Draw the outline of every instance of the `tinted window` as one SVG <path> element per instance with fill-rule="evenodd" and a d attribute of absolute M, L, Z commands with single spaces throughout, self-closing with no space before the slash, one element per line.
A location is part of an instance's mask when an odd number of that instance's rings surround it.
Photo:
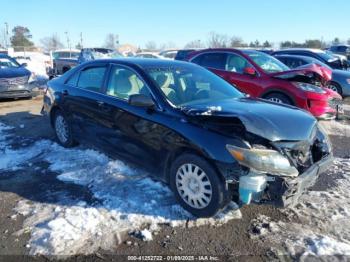
<path fill-rule="evenodd" d="M 81 71 L 78 83 L 78 87 L 92 91 L 99 92 L 102 86 L 104 77 L 106 71 L 106 67 L 91 67 Z"/>
<path fill-rule="evenodd" d="M 289 57 L 288 58 L 284 57 L 278 57 L 278 61 L 279 60 L 283 63 L 289 67 L 293 69 L 300 66 L 307 64 L 307 62 L 301 59 Z"/>
<path fill-rule="evenodd" d="M 75 72 L 68 80 L 66 83 L 67 85 L 74 86 L 74 88 L 77 84 L 77 83 L 79 76 L 79 72 Z"/>
<path fill-rule="evenodd" d="M 226 54 L 224 53 L 206 53 L 201 55 L 192 61 L 193 62 L 205 67 L 208 67 L 221 70 L 225 70 L 226 58 Z"/>
<path fill-rule="evenodd" d="M 226 71 L 237 72 L 235 73 L 243 74 L 246 67 L 251 67 L 251 64 L 244 58 L 236 54 L 232 54 L 232 53 L 227 55 L 227 60 L 225 68 Z"/>
<path fill-rule="evenodd" d="M 117 97 L 128 101 L 129 96 L 135 94 L 140 94 L 149 95 L 149 92 L 143 81 L 139 77 L 135 72 L 129 69 L 119 66 L 114 66 L 111 72 L 110 78 L 108 82 L 107 93 L 108 95 Z"/>

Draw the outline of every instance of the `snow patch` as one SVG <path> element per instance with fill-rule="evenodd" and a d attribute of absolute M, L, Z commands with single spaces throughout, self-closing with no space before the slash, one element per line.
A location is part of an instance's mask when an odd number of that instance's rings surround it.
<path fill-rule="evenodd" d="M 350 137 L 350 125 L 349 121 L 344 120 L 338 121 L 332 120 L 330 121 L 324 121 L 320 122 L 322 127 L 326 130 L 327 134 L 335 135 L 340 136 Z"/>
<path fill-rule="evenodd" d="M 14 149 L 10 148 L 9 140 L 1 140 L 0 169 L 5 170 L 22 168 L 27 164 L 43 161 L 49 163 L 49 172 L 43 170 L 43 174 L 50 175 L 57 174 L 57 179 L 68 183 L 72 183 L 88 188 L 96 201 L 89 203 L 66 195 L 62 192 L 52 192 L 47 194 L 49 198 L 51 193 L 58 195 L 59 199 L 56 203 L 34 202 L 23 200 L 18 203 L 16 211 L 26 217 L 22 230 L 18 234 L 30 231 L 32 235 L 28 244 L 30 254 L 59 255 L 70 255 L 80 253 L 87 254 L 92 253 L 99 249 L 110 249 L 122 241 L 124 235 L 131 231 L 139 230 L 147 241 L 152 240 L 152 232 L 159 230 L 159 225 L 166 224 L 173 226 L 184 226 L 219 225 L 233 219 L 241 219 L 241 214 L 236 204 L 232 203 L 221 213 L 214 217 L 206 219 L 196 219 L 179 206 L 170 189 L 162 183 L 152 180 L 147 172 L 133 168 L 118 160 L 112 160 L 105 155 L 95 150 L 78 148 L 66 149 L 49 140 L 41 140 L 29 146 Z M 0 124 L 0 137 L 9 128 Z"/>
<path fill-rule="evenodd" d="M 289 219 L 289 222 L 272 221 L 267 217 L 261 216 L 251 222 L 250 236 L 264 241 L 268 241 L 279 244 L 283 242 L 288 254 L 295 256 L 304 255 L 302 256 L 312 255 L 316 256 L 327 255 L 331 256 L 338 255 L 349 255 L 350 247 L 350 159 L 343 159 L 337 158 L 327 175 L 331 178 L 337 176 L 336 185 L 326 191 L 309 191 L 302 195 L 298 203 L 295 207 L 287 209 L 283 211 Z"/>

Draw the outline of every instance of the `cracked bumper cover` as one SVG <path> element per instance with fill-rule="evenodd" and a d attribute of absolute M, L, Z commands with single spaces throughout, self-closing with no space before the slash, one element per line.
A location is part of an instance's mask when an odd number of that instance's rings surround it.
<path fill-rule="evenodd" d="M 333 158 L 331 154 L 329 155 L 313 165 L 302 174 L 295 178 L 290 178 L 280 177 L 274 176 L 275 181 L 269 182 L 268 188 L 265 192 L 262 202 L 264 204 L 271 204 L 280 207 L 284 207 L 291 206 L 297 203 L 300 196 L 309 188 L 313 186 L 316 182 L 320 174 L 326 171 L 333 162 Z"/>

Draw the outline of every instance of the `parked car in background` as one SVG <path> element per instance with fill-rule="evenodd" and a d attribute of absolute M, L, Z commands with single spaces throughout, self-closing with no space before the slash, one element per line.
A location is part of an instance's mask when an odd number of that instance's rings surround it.
<path fill-rule="evenodd" d="M 80 64 L 89 61 L 99 59 L 113 58 L 117 58 L 124 57 L 117 51 L 112 49 L 104 48 L 83 48 L 80 53 L 79 55 L 78 62 Z"/>
<path fill-rule="evenodd" d="M 327 85 L 327 87 L 338 93 L 344 97 L 350 96 L 350 71 L 341 70 L 333 69 L 332 72 L 332 78 Z M 275 55 L 275 59 L 276 58 L 289 67 L 293 69 L 302 66 L 309 64 L 317 64 L 324 67 L 331 69 L 330 67 L 318 60 L 311 57 L 304 56 L 288 55 Z"/>
<path fill-rule="evenodd" d="M 79 50 L 73 49 L 60 49 L 62 50 L 58 50 L 51 52 L 52 67 L 48 72 L 49 78 L 51 79 L 56 76 L 64 74 L 66 72 L 77 65 L 78 63 L 78 59 L 80 52 Z"/>
<path fill-rule="evenodd" d="M 341 55 L 346 56 L 349 61 L 350 59 L 350 45 L 332 45 L 329 49 L 329 51 L 333 52 L 333 53 Z"/>
<path fill-rule="evenodd" d="M 159 54 L 151 52 L 139 52 L 141 53 L 137 53 L 134 57 L 141 58 L 148 58 L 163 59 L 167 59 L 164 57 L 159 55 Z"/>
<path fill-rule="evenodd" d="M 198 50 L 199 49 L 195 49 L 193 48 L 191 49 L 186 49 L 178 50 L 175 57 L 173 58 L 176 60 L 185 61 L 186 59 L 189 55 L 191 53 Z"/>
<path fill-rule="evenodd" d="M 32 81 L 31 76 L 31 72 L 25 68 L 26 64 L 20 64 L 13 58 L 5 54 L 0 54 L 0 99 L 7 98 L 29 98 L 33 97 L 32 88 L 29 83 Z"/>
<path fill-rule="evenodd" d="M 159 51 L 159 55 L 166 58 L 170 59 L 174 59 L 178 51 L 179 50 L 164 50 L 160 52 Z"/>
<path fill-rule="evenodd" d="M 253 50 L 243 49 L 207 49 L 191 53 L 188 61 L 198 64 L 207 68 L 238 88 L 241 91 L 248 94 L 253 97 L 262 98 L 278 103 L 282 103 L 296 106 L 307 110 L 317 117 L 326 119 L 333 118 L 337 115 L 337 104 L 341 104 L 341 96 L 331 90 L 324 88 L 321 86 L 331 79 L 331 70 L 326 74 L 314 65 L 307 68 L 290 70 L 291 69 L 273 57 L 264 53 Z"/>
<path fill-rule="evenodd" d="M 318 49 L 298 48 L 293 48 L 289 49 L 284 49 L 273 52 L 272 55 L 283 55 L 281 54 L 288 55 L 286 54 L 293 55 L 298 55 L 311 57 L 321 61 L 329 66 L 333 69 L 347 70 L 349 66 L 348 63 L 344 63 L 341 59 L 332 55 L 328 54 L 325 51 Z"/>
<path fill-rule="evenodd" d="M 90 143 L 110 153 L 141 165 L 157 178 L 169 184 L 177 200 L 186 210 L 199 217 L 213 216 L 232 200 L 233 195 L 238 196 L 242 204 L 257 203 L 284 206 L 296 203 L 300 195 L 317 180 L 319 174 L 327 169 L 332 160 L 332 151 L 327 136 L 319 127 L 315 118 L 306 112 L 297 108 L 246 97 L 231 85 L 206 69 L 190 63 L 157 59 L 130 59 L 97 60 L 82 64 L 64 75 L 49 82 L 47 91 L 44 97 L 44 112 L 50 116 L 50 120 L 58 141 L 63 146 L 70 147 L 79 142 Z"/>

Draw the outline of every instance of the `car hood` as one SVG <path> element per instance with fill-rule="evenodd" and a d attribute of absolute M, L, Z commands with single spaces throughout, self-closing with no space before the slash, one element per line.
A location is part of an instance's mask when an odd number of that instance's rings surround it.
<path fill-rule="evenodd" d="M 182 111 L 190 117 L 198 118 L 202 118 L 200 122 L 204 123 L 212 118 L 221 118 L 221 122 L 227 120 L 228 125 L 230 121 L 235 122 L 238 118 L 242 123 L 247 131 L 264 138 L 273 142 L 278 141 L 295 141 L 308 140 L 310 137 L 317 121 L 312 115 L 303 110 L 290 106 L 277 104 L 257 99 L 247 98 L 240 98 L 236 99 L 232 99 L 220 100 L 213 103 L 196 103 L 198 104 L 183 107 Z"/>
<path fill-rule="evenodd" d="M 20 67 L 16 68 L 1 68 L 0 71 L 0 78 L 10 78 L 15 77 L 28 76 L 32 73 L 29 70 L 23 67 Z"/>
<path fill-rule="evenodd" d="M 299 76 L 307 76 L 314 75 L 322 78 L 324 82 L 330 81 L 332 78 L 332 70 L 328 68 L 315 64 L 307 64 L 294 69 L 276 73 L 271 74 L 272 77 L 284 79 L 288 80 L 289 79 L 293 79 Z"/>

